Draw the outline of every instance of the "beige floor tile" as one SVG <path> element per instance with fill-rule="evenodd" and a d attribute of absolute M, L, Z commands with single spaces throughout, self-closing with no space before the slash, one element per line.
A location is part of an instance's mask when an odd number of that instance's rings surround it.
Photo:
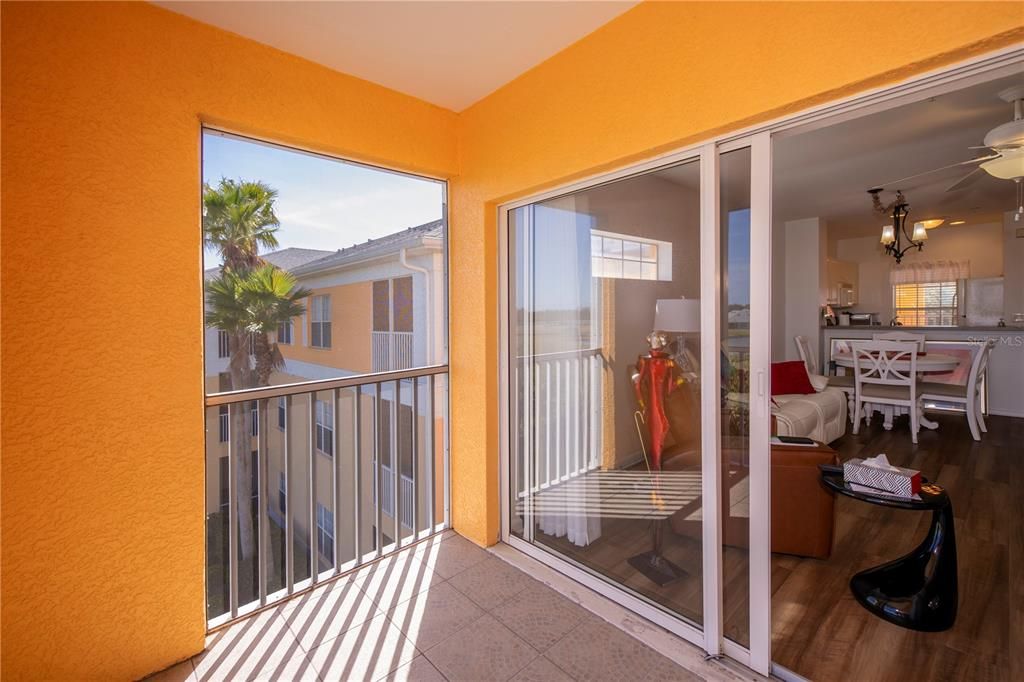
<path fill-rule="evenodd" d="M 492 615 L 535 648 L 541 651 L 546 650 L 573 629 L 585 618 L 589 616 L 589 612 L 538 581 L 533 581 L 527 587 L 492 611 Z"/>
<path fill-rule="evenodd" d="M 207 637 L 207 650 L 193 658 L 197 680 L 204 682 L 210 680 L 246 680 L 263 679 L 316 680 L 317 676 L 299 643 L 287 626 L 278 609 L 273 609 L 256 615 Z"/>
<path fill-rule="evenodd" d="M 412 643 L 382 614 L 348 630 L 312 650 L 309 655 L 314 668 L 324 680 L 377 680 L 416 658 L 418 652 Z"/>
<path fill-rule="evenodd" d="M 443 581 L 441 576 L 413 558 L 412 552 L 406 551 L 360 569 L 354 575 L 355 583 L 384 611 Z"/>
<path fill-rule="evenodd" d="M 523 590 L 532 582 L 536 582 L 526 574 L 499 558 L 492 557 L 450 578 L 449 583 L 484 609 L 490 610 L 500 605 Z"/>
<path fill-rule="evenodd" d="M 331 584 L 324 589 L 317 590 L 295 601 L 300 603 L 295 607 L 282 612 L 282 616 L 305 651 L 309 651 L 317 646 L 370 619 L 383 613 L 370 598 L 366 596 L 354 581 L 342 580 Z"/>
<path fill-rule="evenodd" d="M 425 652 L 426 657 L 451 682 L 479 682 L 484 680 L 496 682 L 508 680 L 538 656 L 536 651 L 490 615 L 484 615 L 444 641 Z"/>
<path fill-rule="evenodd" d="M 191 660 L 187 660 L 171 667 L 144 678 L 142 682 L 194 682 L 196 679 L 193 664 Z"/>
<path fill-rule="evenodd" d="M 389 682 L 447 682 L 441 674 L 424 656 L 420 655 L 391 673 L 384 678 Z"/>
<path fill-rule="evenodd" d="M 541 655 L 512 678 L 512 682 L 572 682 L 574 679 L 567 674 Z"/>
<path fill-rule="evenodd" d="M 445 579 L 450 578 L 475 565 L 489 558 L 490 554 L 470 541 L 457 535 L 452 535 L 440 540 L 432 539 L 414 547 L 414 553 L 417 560 L 434 570 Z"/>
<path fill-rule="evenodd" d="M 560 640 L 545 653 L 546 657 L 571 676 L 581 680 L 642 680 L 660 664 L 660 659 L 666 659 L 628 634 L 600 619 L 586 619 L 576 628 Z"/>
<path fill-rule="evenodd" d="M 704 680 L 702 676 L 692 672 L 682 667 L 665 657 L 659 655 L 654 660 L 654 664 L 643 678 L 644 682 L 700 682 Z"/>
<path fill-rule="evenodd" d="M 422 651 L 430 648 L 479 618 L 484 612 L 468 598 L 446 583 L 441 583 L 416 595 L 388 611 L 388 618 Z"/>

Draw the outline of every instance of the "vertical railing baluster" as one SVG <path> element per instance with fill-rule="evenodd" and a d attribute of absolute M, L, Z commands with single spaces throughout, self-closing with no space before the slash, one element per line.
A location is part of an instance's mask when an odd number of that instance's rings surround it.
<path fill-rule="evenodd" d="M 308 541 L 310 580 L 314 586 L 317 582 L 318 567 L 317 546 L 317 532 L 315 473 L 316 469 L 316 392 L 308 393 L 310 410 L 309 433 L 309 470 L 308 474 L 309 508 L 309 516 Z"/>
<path fill-rule="evenodd" d="M 555 463 L 556 481 L 561 481 L 563 469 L 562 467 L 563 451 L 562 430 L 563 418 L 565 411 L 562 407 L 561 393 L 562 383 L 561 360 L 553 360 L 555 367 Z"/>
<path fill-rule="evenodd" d="M 435 430 L 435 380 L 434 375 L 430 375 L 429 380 L 429 396 L 430 400 L 429 421 L 429 446 L 430 450 L 428 459 L 429 461 L 429 511 L 430 531 L 433 532 L 436 527 L 436 453 Z"/>
<path fill-rule="evenodd" d="M 354 427 L 353 431 L 354 447 L 353 467 L 354 473 L 354 530 L 355 560 L 357 565 L 362 564 L 362 541 L 361 526 L 362 518 L 361 473 L 361 404 L 362 390 L 360 386 L 356 386 L 354 390 L 355 403 L 354 408 Z"/>
<path fill-rule="evenodd" d="M 545 388 L 543 394 L 545 406 L 545 420 L 544 431 L 546 470 L 544 484 L 549 486 L 556 480 L 557 472 L 556 464 L 552 456 L 553 450 L 553 437 L 552 421 L 553 417 L 552 388 L 552 374 L 550 362 L 544 362 L 545 376 Z"/>
<path fill-rule="evenodd" d="M 418 463 L 418 377 L 412 377 L 412 397 L 411 454 L 412 490 L 411 498 L 412 516 L 412 541 L 417 540 L 419 531 L 418 524 L 419 515 L 418 510 L 419 497 L 417 493 L 421 478 L 419 474 Z"/>
<path fill-rule="evenodd" d="M 269 549 L 269 524 L 267 516 L 268 494 L 268 457 L 267 448 L 263 447 L 264 440 L 269 438 L 269 425 L 261 422 L 270 422 L 269 418 L 261 420 L 260 429 L 257 438 L 258 496 L 258 533 L 259 540 L 257 544 L 258 560 L 258 581 L 260 606 L 266 605 L 268 589 L 267 566 L 267 553 Z M 261 404 L 266 406 L 266 412 L 269 413 L 269 400 L 256 400 L 257 414 L 262 415 Z"/>
<path fill-rule="evenodd" d="M 382 485 L 380 443 L 380 418 L 381 382 L 376 382 L 373 406 L 373 444 L 375 483 L 375 535 L 375 553 L 377 558 L 382 555 L 382 515 L 381 510 L 383 502 L 382 497 Z"/>
<path fill-rule="evenodd" d="M 285 565 L 287 594 L 292 594 L 294 590 L 294 523 L 292 509 L 295 486 L 293 481 L 291 461 L 291 430 L 290 426 L 292 418 L 292 396 L 288 395 L 286 399 L 286 419 L 284 435 L 284 466 L 286 494 L 285 499 Z"/>
<path fill-rule="evenodd" d="M 229 424 L 227 445 L 228 449 L 228 502 L 229 508 L 228 519 L 229 523 L 228 542 L 229 579 L 228 596 L 231 618 L 237 617 L 238 607 L 238 514 L 237 506 L 238 488 L 237 484 L 238 468 L 238 462 L 234 451 L 235 439 L 239 437 L 231 426 L 233 414 L 231 408 L 235 408 L 237 404 L 232 404 L 229 408 Z"/>
<path fill-rule="evenodd" d="M 390 413 L 391 414 L 389 447 L 392 466 L 392 509 L 394 525 L 394 543 L 396 549 L 401 546 L 401 528 L 400 479 L 401 475 L 400 446 L 398 438 L 399 431 L 398 424 L 400 412 L 399 407 L 401 396 L 399 380 L 395 380 L 393 384 L 393 390 Z"/>
<path fill-rule="evenodd" d="M 339 494 L 342 489 L 341 468 L 339 461 L 341 449 L 341 431 L 338 418 L 338 389 L 332 389 L 331 393 L 332 407 L 332 463 L 333 469 L 332 504 L 333 536 L 334 544 L 333 559 L 335 576 L 340 573 L 341 541 L 341 533 L 339 532 L 340 518 Z"/>
<path fill-rule="evenodd" d="M 448 376 L 446 373 L 445 378 L 445 402 L 442 407 L 444 416 L 443 425 L 442 443 L 443 447 L 444 485 L 444 526 L 447 528 L 451 526 L 451 469 L 450 454 L 448 446 L 448 403 L 447 396 L 450 395 L 450 385 L 448 381 Z"/>

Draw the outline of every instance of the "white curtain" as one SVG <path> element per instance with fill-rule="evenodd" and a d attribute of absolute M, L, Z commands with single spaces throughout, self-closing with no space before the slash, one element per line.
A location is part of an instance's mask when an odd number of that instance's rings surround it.
<path fill-rule="evenodd" d="M 530 396 L 536 408 L 534 453 L 536 495 L 543 496 L 546 488 L 564 486 L 585 477 L 600 466 L 599 439 L 585 436 L 584 430 L 598 423 L 601 415 L 599 382 L 600 373 L 587 351 L 597 343 L 594 332 L 599 303 L 598 280 L 592 279 L 590 245 L 594 218 L 583 211 L 576 197 L 567 197 L 533 207 L 533 253 L 528 257 L 532 260 L 534 331 L 534 366 L 539 379 Z M 541 531 L 556 537 L 565 537 L 576 546 L 586 546 L 601 537 L 600 516 L 586 511 L 599 508 L 596 489 L 584 484 L 562 505 L 555 509 L 541 502 L 536 520 Z M 587 384 L 598 400 L 585 400 L 583 388 Z"/>
<path fill-rule="evenodd" d="M 942 282 L 952 281 L 969 278 L 969 260 L 939 260 L 937 261 L 913 262 L 906 262 L 894 266 L 890 272 L 890 285 Z"/>

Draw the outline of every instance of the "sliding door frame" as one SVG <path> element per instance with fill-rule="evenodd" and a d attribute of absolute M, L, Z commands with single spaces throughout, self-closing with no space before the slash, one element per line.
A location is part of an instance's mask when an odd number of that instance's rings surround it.
<path fill-rule="evenodd" d="M 707 651 L 709 655 L 725 654 L 760 673 L 793 674 L 771 664 L 770 463 L 769 377 L 763 374 L 770 365 L 771 291 L 771 140 L 828 126 L 987 81 L 1020 73 L 1024 60 L 1024 46 L 1015 45 L 920 74 L 903 81 L 871 89 L 715 137 L 605 173 L 595 174 L 497 206 L 498 243 L 499 417 L 501 540 Z M 750 649 L 723 638 L 722 571 L 722 512 L 703 515 L 703 628 L 693 626 L 650 602 L 627 592 L 596 573 L 509 534 L 509 479 L 509 405 L 508 212 L 516 208 L 697 158 L 701 161 L 700 213 L 702 408 L 702 491 L 705 509 L 720 510 L 721 491 L 718 398 L 706 387 L 718 387 L 721 303 L 720 222 L 719 214 L 718 153 L 750 146 L 751 150 L 751 365 L 755 372 L 751 398 L 751 510 L 761 508 L 750 521 Z"/>

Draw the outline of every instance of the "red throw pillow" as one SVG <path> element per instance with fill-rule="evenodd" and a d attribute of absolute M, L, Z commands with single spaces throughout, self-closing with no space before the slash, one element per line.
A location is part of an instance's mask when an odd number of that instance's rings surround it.
<path fill-rule="evenodd" d="M 809 380 L 806 368 L 803 362 L 798 360 L 771 364 L 771 395 L 802 394 L 812 394 L 816 392 Z"/>

